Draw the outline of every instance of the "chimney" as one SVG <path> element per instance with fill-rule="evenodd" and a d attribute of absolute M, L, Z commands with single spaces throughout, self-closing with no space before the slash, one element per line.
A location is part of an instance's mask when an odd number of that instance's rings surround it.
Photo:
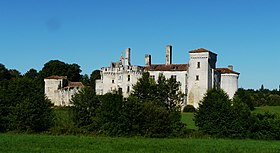
<path fill-rule="evenodd" d="M 126 60 L 125 65 L 130 65 L 130 48 L 128 48 L 126 49 L 125 62 Z"/>
<path fill-rule="evenodd" d="M 228 65 L 228 69 L 233 70 L 233 66 L 232 65 Z"/>
<path fill-rule="evenodd" d="M 151 64 L 151 55 L 147 54 L 145 54 L 145 66 L 150 66 Z"/>
<path fill-rule="evenodd" d="M 168 65 L 172 64 L 172 46 L 171 45 L 167 45 L 166 48 L 166 65 Z"/>

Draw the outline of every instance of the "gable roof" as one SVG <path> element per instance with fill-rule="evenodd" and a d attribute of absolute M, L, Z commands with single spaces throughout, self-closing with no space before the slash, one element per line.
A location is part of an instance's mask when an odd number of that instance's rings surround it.
<path fill-rule="evenodd" d="M 222 74 L 228 74 L 230 73 L 235 74 L 239 74 L 237 75 L 241 74 L 228 68 L 216 68 L 216 70 Z"/>
<path fill-rule="evenodd" d="M 47 77 L 44 79 L 67 79 L 67 76 L 60 76 L 55 75 Z"/>
<path fill-rule="evenodd" d="M 196 49 L 188 52 L 191 53 L 200 53 L 207 52 L 217 55 L 217 54 L 212 52 L 212 51 L 202 48 L 197 48 L 199 49 Z"/>
<path fill-rule="evenodd" d="M 188 67 L 188 64 L 168 64 L 170 65 L 162 64 L 152 64 L 152 65 L 144 67 L 144 70 L 149 71 L 187 71 Z"/>

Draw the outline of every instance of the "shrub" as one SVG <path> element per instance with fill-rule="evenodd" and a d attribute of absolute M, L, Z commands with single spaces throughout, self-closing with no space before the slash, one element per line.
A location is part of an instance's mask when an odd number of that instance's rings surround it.
<path fill-rule="evenodd" d="M 183 112 L 195 112 L 196 110 L 193 105 L 188 105 L 184 107 Z"/>

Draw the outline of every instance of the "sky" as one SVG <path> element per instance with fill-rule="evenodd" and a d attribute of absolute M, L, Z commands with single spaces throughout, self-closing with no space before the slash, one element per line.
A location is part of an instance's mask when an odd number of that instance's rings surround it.
<path fill-rule="evenodd" d="M 120 55 L 124 53 L 126 48 L 131 48 L 131 64 L 136 65 L 144 65 L 144 54 L 151 54 L 153 64 L 165 63 L 165 48 L 167 44 L 173 46 L 173 63 L 188 63 L 189 57 L 189 51 L 198 48 L 205 48 L 218 54 L 217 67 L 226 67 L 233 64 L 235 71 L 240 72 L 239 87 L 250 89 L 258 89 L 263 84 L 265 88 L 272 89 L 278 88 L 280 81 L 280 1 L 274 0 L 157 0 L 0 0 L 0 63 L 4 64 L 8 69 L 16 69 L 23 74 L 33 67 L 39 71 L 49 60 L 59 60 L 70 64 L 75 63 L 81 66 L 82 74 L 90 74 L 94 70 L 109 66 L 111 62 L 119 60 Z"/>

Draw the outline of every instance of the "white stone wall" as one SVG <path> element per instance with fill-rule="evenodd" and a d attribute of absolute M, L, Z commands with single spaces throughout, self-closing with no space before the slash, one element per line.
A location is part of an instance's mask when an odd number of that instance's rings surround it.
<path fill-rule="evenodd" d="M 109 92 L 118 91 L 120 87 L 121 89 L 124 97 L 128 97 L 132 90 L 134 83 L 135 85 L 140 77 L 141 79 L 142 73 L 142 71 L 140 67 L 136 66 L 126 66 L 124 67 L 114 68 L 110 67 L 102 68 L 101 71 L 101 78 L 100 80 L 96 80 L 96 91 L 97 95 L 102 95 Z"/>
<path fill-rule="evenodd" d="M 231 73 L 227 73 L 225 74 L 221 74 L 221 81 L 220 85 L 221 89 L 223 89 L 228 95 L 230 99 L 232 99 L 235 93 L 238 89 L 238 74 Z"/>
<path fill-rule="evenodd" d="M 155 79 L 155 81 L 157 81 L 160 74 L 163 74 L 167 80 L 168 79 L 171 78 L 172 75 L 176 76 L 176 81 L 180 82 L 181 86 L 180 85 L 181 92 L 185 94 L 186 93 L 187 77 L 187 71 L 147 71 L 150 73 L 150 77 L 154 77 Z"/>
<path fill-rule="evenodd" d="M 44 79 L 45 85 L 45 95 L 46 95 L 48 99 L 50 99 L 54 106 L 71 106 L 70 102 L 72 98 L 75 94 L 79 92 L 80 88 L 78 87 L 64 87 L 62 86 L 63 82 L 63 79 Z"/>
<path fill-rule="evenodd" d="M 187 103 L 189 105 L 193 105 L 196 109 L 200 105 L 198 105 L 200 101 L 201 101 L 208 89 L 212 88 L 214 84 L 213 80 L 214 78 L 214 71 L 216 59 L 213 57 L 211 57 L 215 55 L 209 55 L 212 53 L 206 52 L 203 52 L 199 53 L 190 53 L 189 68 L 189 72 L 187 84 L 188 88 Z"/>

